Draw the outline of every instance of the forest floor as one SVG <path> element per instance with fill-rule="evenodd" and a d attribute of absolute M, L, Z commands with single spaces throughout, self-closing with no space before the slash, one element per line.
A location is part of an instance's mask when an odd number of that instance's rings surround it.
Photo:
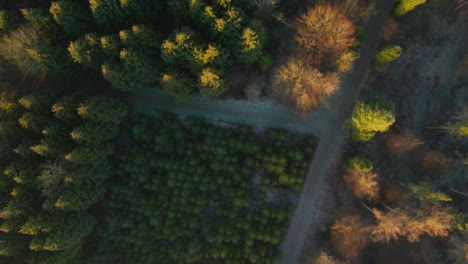
<path fill-rule="evenodd" d="M 294 264 L 298 262 L 302 254 L 303 249 L 309 235 L 319 232 L 323 216 L 322 212 L 326 213 L 325 205 L 328 186 L 326 179 L 329 170 L 337 159 L 345 138 L 344 127 L 359 96 L 363 81 L 368 72 L 370 64 L 377 49 L 382 30 L 392 7 L 392 2 L 387 0 L 380 0 L 377 7 L 378 13 L 368 22 L 366 39 L 362 42 L 359 57 L 352 72 L 344 76 L 342 80 L 341 91 L 331 98 L 328 103 L 319 107 L 313 114 L 305 116 L 276 104 L 271 101 L 249 102 L 230 100 L 217 101 L 200 97 L 193 98 L 183 103 L 176 103 L 157 89 L 149 89 L 133 94 L 129 99 L 134 108 L 134 113 L 141 113 L 156 115 L 161 112 L 170 112 L 183 116 L 194 116 L 210 120 L 238 123 L 275 128 L 280 128 L 305 133 L 312 134 L 320 139 L 307 175 L 306 181 L 297 207 L 292 218 L 286 237 L 282 244 L 281 251 L 281 264 Z"/>

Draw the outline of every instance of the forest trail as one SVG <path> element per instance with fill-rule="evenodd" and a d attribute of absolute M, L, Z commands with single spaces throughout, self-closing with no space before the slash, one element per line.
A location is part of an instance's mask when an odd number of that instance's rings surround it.
<path fill-rule="evenodd" d="M 316 237 L 319 232 L 322 225 L 323 215 L 329 213 L 324 206 L 328 194 L 327 174 L 339 157 L 344 141 L 345 135 L 343 130 L 346 120 L 350 117 L 353 108 L 359 97 L 359 94 L 369 70 L 373 57 L 377 50 L 380 37 L 393 5 L 392 0 L 378 0 L 377 5 L 378 13 L 370 20 L 367 26 L 367 36 L 361 46 L 359 59 L 356 62 L 354 70 L 343 78 L 341 90 L 334 102 L 336 108 L 331 110 L 329 117 L 331 118 L 323 129 L 327 131 L 326 137 L 321 137 L 308 173 L 299 202 L 292 219 L 285 239 L 282 244 L 280 264 L 296 264 L 299 262 L 306 244 L 310 248 L 315 249 L 319 249 L 320 245 L 308 240 L 309 237 Z"/>
<path fill-rule="evenodd" d="M 343 78 L 340 92 L 331 98 L 328 104 L 321 106 L 312 114 L 305 116 L 269 101 L 253 102 L 248 102 L 232 100 L 214 100 L 201 97 L 192 98 L 183 103 L 177 103 L 158 89 L 148 89 L 130 95 L 131 104 L 135 113 L 143 113 L 151 115 L 156 115 L 161 112 L 169 112 L 183 116 L 193 116 L 215 121 L 246 124 L 271 128 L 280 128 L 314 135 L 320 139 L 307 175 L 298 205 L 294 213 L 286 236 L 281 246 L 281 257 L 280 264 L 295 264 L 299 261 L 302 251 L 309 235 L 318 233 L 323 211 L 322 206 L 327 194 L 326 174 L 339 154 L 345 136 L 343 130 L 344 123 L 350 116 L 353 108 L 359 96 L 363 81 L 366 76 L 373 57 L 378 47 L 379 39 L 384 26 L 393 5 L 391 0 L 379 0 L 377 6 L 378 13 L 372 18 L 367 27 L 367 37 L 361 44 L 359 57 L 355 64 L 354 70 Z"/>

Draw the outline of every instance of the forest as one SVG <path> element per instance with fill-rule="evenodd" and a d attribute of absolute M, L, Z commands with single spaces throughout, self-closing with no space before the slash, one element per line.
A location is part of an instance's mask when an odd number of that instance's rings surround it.
<path fill-rule="evenodd" d="M 0 263 L 19 264 L 381 264 L 405 263 L 452 264 L 468 263 L 468 170 L 468 94 L 468 2 L 461 0 L 1 0 L 0 13 Z M 169 99 L 156 98 L 159 91 Z"/>

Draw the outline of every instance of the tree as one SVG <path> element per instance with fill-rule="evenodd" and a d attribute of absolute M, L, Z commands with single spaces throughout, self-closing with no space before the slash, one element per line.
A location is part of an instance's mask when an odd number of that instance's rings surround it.
<path fill-rule="evenodd" d="M 209 96 L 214 97 L 218 97 L 222 95 L 226 90 L 227 89 L 227 85 L 221 77 L 217 71 L 211 68 L 207 68 L 203 69 L 199 78 L 199 85 L 202 92 L 203 93 Z"/>
<path fill-rule="evenodd" d="M 400 17 L 411 11 L 418 6 L 423 4 L 426 3 L 426 0 L 398 0 L 399 4 L 397 6 L 395 10 L 395 15 L 398 17 Z"/>
<path fill-rule="evenodd" d="M 357 55 L 355 51 L 347 51 L 341 54 L 341 55 L 336 62 L 337 67 L 338 71 L 343 72 L 348 72 L 352 70 L 354 62 L 357 58 Z"/>
<path fill-rule="evenodd" d="M 56 38 L 60 35 L 57 31 L 56 27 L 52 22 L 50 18 L 39 9 L 22 9 L 21 11 L 26 22 L 15 29 L 2 36 L 0 43 L 0 55 L 4 57 L 7 61 L 18 67 L 24 71 L 28 71 L 35 74 L 42 73 L 49 73 L 58 77 L 69 77 L 71 72 L 74 70 L 73 64 L 64 48 L 55 45 Z"/>
<path fill-rule="evenodd" d="M 95 122 L 100 122 L 117 124 L 121 122 L 128 114 L 127 108 L 119 99 L 112 97 L 96 96 L 86 99 L 77 109 L 78 115 L 84 119 L 89 120 Z"/>
<path fill-rule="evenodd" d="M 76 63 L 82 64 L 83 66 L 88 68 L 99 69 L 104 59 L 102 52 L 101 45 L 100 47 L 101 41 L 98 35 L 93 33 L 90 33 L 79 39 L 75 41 L 70 42 L 68 49 L 70 55 Z"/>
<path fill-rule="evenodd" d="M 0 30 L 2 30 L 4 32 L 8 31 L 15 28 L 19 23 L 19 20 L 17 16 L 12 12 L 8 10 L 0 10 Z"/>
<path fill-rule="evenodd" d="M 356 256 L 360 251 L 366 247 L 369 242 L 369 240 L 367 228 L 361 220 L 360 215 L 351 215 L 338 218 L 335 222 L 330 228 L 331 232 L 330 237 L 332 243 L 335 248 L 339 253 L 347 258 L 352 258 Z"/>
<path fill-rule="evenodd" d="M 321 251 L 319 255 L 314 259 L 309 262 L 306 262 L 306 264 L 344 264 L 344 262 L 338 260 L 332 256 L 322 251 Z"/>
<path fill-rule="evenodd" d="M 106 30 L 119 29 L 125 24 L 126 16 L 123 10 L 119 0 L 89 0 L 90 7 L 95 23 L 100 27 Z"/>
<path fill-rule="evenodd" d="M 338 90 L 339 80 L 337 76 L 333 74 L 326 75 L 314 68 L 310 67 L 300 60 L 296 58 L 292 58 L 288 60 L 287 64 L 280 67 L 275 77 L 275 85 L 274 87 L 276 95 L 282 100 L 286 100 L 295 106 L 295 108 L 303 112 L 310 112 L 315 108 L 324 100 Z"/>
<path fill-rule="evenodd" d="M 354 44 L 356 30 L 354 25 L 338 8 L 328 4 L 318 4 L 309 9 L 296 20 L 296 39 L 300 46 L 304 50 L 304 54 L 309 58 L 308 62 L 318 66 L 318 62 L 321 61 L 324 56 L 329 55 L 335 58 L 339 58 L 343 52 Z"/>
<path fill-rule="evenodd" d="M 87 123 L 75 128 L 70 134 L 71 138 L 79 143 L 93 144 L 109 140 L 116 137 L 119 133 L 119 129 L 118 125 L 114 124 L 100 123 Z"/>
<path fill-rule="evenodd" d="M 6 257 L 18 256 L 20 255 L 27 249 L 28 241 L 25 237 L 17 234 L 2 234 L 0 237 L 0 256 L 8 256 Z"/>
<path fill-rule="evenodd" d="M 404 236 L 408 234 L 408 230 L 407 226 L 410 220 L 410 218 L 405 210 L 392 210 L 388 213 L 384 213 L 376 209 L 372 209 L 373 213 L 377 220 L 377 225 L 372 227 L 371 234 L 376 241 L 388 243 L 392 240 L 395 240 L 399 238 L 399 236 Z"/>
<path fill-rule="evenodd" d="M 432 237 L 439 237 L 437 236 L 445 237 L 449 235 L 451 228 L 451 224 L 453 219 L 453 215 L 449 213 L 449 208 L 433 208 L 430 210 L 421 212 L 419 216 L 412 221 L 407 223 L 408 233 L 407 237 L 408 241 L 413 242 L 418 242 L 421 235 L 426 234 Z"/>
<path fill-rule="evenodd" d="M 102 163 L 106 161 L 108 157 L 114 153 L 114 149 L 112 144 L 105 143 L 107 144 L 102 144 L 90 146 L 80 146 L 76 147 L 73 151 L 65 156 L 66 160 L 79 164 L 88 165 L 98 164 Z"/>
<path fill-rule="evenodd" d="M 259 61 L 263 53 L 264 46 L 266 45 L 267 39 L 267 35 L 266 30 L 259 20 L 253 20 L 250 25 L 250 26 L 243 29 L 241 38 L 242 40 L 241 47 L 241 53 L 238 60 L 247 64 L 251 64 Z"/>
<path fill-rule="evenodd" d="M 89 8 L 87 6 L 80 3 L 68 0 L 60 0 L 52 2 L 49 10 L 57 24 L 59 24 L 67 34 L 74 36 L 78 36 L 91 31 L 93 25 L 92 18 Z"/>
<path fill-rule="evenodd" d="M 351 119 L 351 124 L 352 128 L 351 131 L 353 139 L 359 141 L 368 141 L 374 137 L 377 132 L 384 132 L 388 130 L 391 125 L 395 122 L 395 114 L 394 107 L 392 104 L 381 101 L 363 102 L 359 101 L 354 108 Z"/>
<path fill-rule="evenodd" d="M 165 92 L 169 95 L 174 98 L 178 101 L 183 101 L 194 95 L 196 88 L 196 84 L 194 84 L 192 80 L 176 72 L 173 72 L 169 74 L 163 74 L 161 82 L 162 87 Z"/>
<path fill-rule="evenodd" d="M 81 99 L 80 96 L 76 95 L 67 95 L 58 99 L 56 103 L 52 105 L 51 111 L 57 119 L 65 121 L 71 121 L 75 120 L 78 116 L 77 113 L 77 108 L 79 107 Z"/>
<path fill-rule="evenodd" d="M 375 61 L 376 59 L 377 64 L 381 65 L 386 64 L 393 61 L 397 59 L 401 56 L 402 52 L 402 48 L 399 46 L 387 46 L 382 50 L 378 52 L 375 56 Z"/>
<path fill-rule="evenodd" d="M 457 137 L 461 137 L 460 138 L 464 137 L 468 137 L 468 122 L 460 121 L 449 125 L 443 128 L 447 131 L 447 132 Z"/>
<path fill-rule="evenodd" d="M 347 161 L 347 165 L 353 170 L 360 173 L 366 173 L 372 171 L 373 167 L 372 162 L 369 160 L 363 157 L 357 156 L 356 156 L 349 158 Z"/>
<path fill-rule="evenodd" d="M 384 142 L 387 149 L 390 153 L 395 154 L 399 154 L 408 152 L 413 150 L 422 145 L 424 142 L 420 140 L 409 131 L 405 131 L 399 134 L 391 133 L 386 133 L 384 136 Z"/>
<path fill-rule="evenodd" d="M 356 197 L 362 199 L 368 197 L 375 199 L 377 198 L 379 194 L 380 186 L 377 180 L 378 177 L 377 174 L 370 172 L 359 172 L 352 169 L 348 169 L 345 177 L 345 181 L 351 189 Z"/>
<path fill-rule="evenodd" d="M 422 182 L 417 185 L 412 184 L 409 186 L 410 190 L 413 194 L 417 198 L 421 205 L 428 205 L 441 206 L 442 202 L 447 202 L 452 201 L 451 197 L 442 192 L 437 191 L 432 188 L 428 182 Z"/>

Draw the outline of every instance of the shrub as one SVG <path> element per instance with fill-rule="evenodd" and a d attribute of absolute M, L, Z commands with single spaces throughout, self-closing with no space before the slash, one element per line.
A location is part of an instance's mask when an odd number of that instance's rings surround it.
<path fill-rule="evenodd" d="M 354 25 L 340 10 L 340 9 L 329 4 L 318 4 L 313 7 L 308 9 L 296 22 L 296 39 L 307 55 L 315 60 L 318 58 L 319 60 L 325 55 L 330 54 L 336 57 L 343 53 L 347 49 L 352 46 L 355 41 L 355 33 L 356 29 Z"/>
<path fill-rule="evenodd" d="M 297 59 L 293 58 L 288 61 L 286 65 L 281 66 L 275 76 L 275 84 L 274 88 L 276 94 L 281 100 L 285 99 L 291 103 L 299 110 L 305 112 L 310 112 L 329 96 L 336 92 L 339 86 L 339 80 L 337 76 L 333 74 L 325 75 L 316 69 L 306 65 L 305 63 Z"/>
<path fill-rule="evenodd" d="M 354 107 L 351 119 L 352 130 L 352 134 L 353 140 L 360 141 L 368 141 L 373 138 L 376 132 L 384 132 L 388 130 L 391 125 L 395 122 L 395 113 L 393 105 L 382 101 L 367 102 L 360 102 Z"/>
<path fill-rule="evenodd" d="M 401 0 L 395 10 L 395 15 L 398 17 L 400 17 L 404 15 L 412 10 L 418 6 L 423 4 L 426 3 L 426 0 Z"/>
<path fill-rule="evenodd" d="M 397 59 L 401 56 L 402 52 L 402 50 L 400 46 L 387 46 L 381 51 L 376 54 L 375 59 L 378 64 L 382 65 L 388 63 Z"/>
<path fill-rule="evenodd" d="M 353 157 L 348 159 L 347 162 L 347 163 L 349 167 L 357 172 L 364 173 L 372 171 L 373 167 L 372 162 L 369 160 L 365 158 L 359 156 L 355 156 Z"/>

